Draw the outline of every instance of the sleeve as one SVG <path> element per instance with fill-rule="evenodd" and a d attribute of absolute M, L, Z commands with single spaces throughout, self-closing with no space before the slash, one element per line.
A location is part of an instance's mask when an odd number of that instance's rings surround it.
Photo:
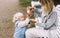
<path fill-rule="evenodd" d="M 57 17 L 57 15 L 55 11 L 53 15 L 52 13 L 52 15 L 47 21 L 44 25 L 46 26 L 44 28 L 48 29 L 53 26 L 53 25 L 56 21 Z"/>
<path fill-rule="evenodd" d="M 57 18 L 57 13 L 55 11 L 47 21 L 46 23 L 39 23 L 40 26 L 46 28 L 47 29 L 51 27 L 52 27 L 55 22 Z"/>
<path fill-rule="evenodd" d="M 18 25 L 18 27 L 22 27 L 27 26 L 30 20 L 29 21 L 29 17 L 27 17 L 25 21 L 20 22 Z"/>
<path fill-rule="evenodd" d="M 36 23 L 42 23 L 42 18 L 40 17 L 36 18 L 35 19 Z"/>

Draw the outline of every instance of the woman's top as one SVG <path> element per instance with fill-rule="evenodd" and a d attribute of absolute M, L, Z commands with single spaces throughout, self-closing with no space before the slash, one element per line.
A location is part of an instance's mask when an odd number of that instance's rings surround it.
<path fill-rule="evenodd" d="M 48 15 L 44 15 L 42 18 L 42 11 L 41 14 L 40 14 L 42 19 L 42 23 L 37 23 L 37 25 L 41 26 L 39 27 L 44 27 L 45 30 L 49 30 L 47 29 L 51 30 L 56 29 L 56 23 L 55 23 L 57 20 L 57 13 L 55 7 L 53 7 L 53 8 Z M 39 12 L 38 9 L 37 11 Z M 38 21 L 37 20 L 37 22 L 38 22 Z"/>
<path fill-rule="evenodd" d="M 57 23 L 56 21 L 57 25 L 57 34 L 58 38 L 60 38 L 60 5 L 58 5 L 56 6 L 57 16 Z"/>

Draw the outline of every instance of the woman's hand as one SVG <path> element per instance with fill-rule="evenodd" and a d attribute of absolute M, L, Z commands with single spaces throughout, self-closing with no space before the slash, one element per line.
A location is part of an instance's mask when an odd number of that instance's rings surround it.
<path fill-rule="evenodd" d="M 30 6 L 28 6 L 27 9 L 27 13 L 31 13 L 31 12 L 34 8 Z"/>
<path fill-rule="evenodd" d="M 33 7 L 29 6 L 26 8 L 31 11 L 33 9 L 35 9 Z"/>
<path fill-rule="evenodd" d="M 30 16 L 31 16 L 32 12 L 31 14 L 33 7 L 29 6 L 27 8 L 27 14 L 25 15 Z"/>

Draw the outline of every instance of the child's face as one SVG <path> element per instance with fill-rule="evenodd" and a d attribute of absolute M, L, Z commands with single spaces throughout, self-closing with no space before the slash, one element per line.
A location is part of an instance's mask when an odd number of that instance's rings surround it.
<path fill-rule="evenodd" d="M 18 20 L 23 21 L 24 20 L 24 16 L 19 16 Z"/>

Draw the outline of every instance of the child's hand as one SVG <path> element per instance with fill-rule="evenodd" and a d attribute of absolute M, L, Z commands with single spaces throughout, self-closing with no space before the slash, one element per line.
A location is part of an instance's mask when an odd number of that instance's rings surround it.
<path fill-rule="evenodd" d="M 29 17 L 31 16 L 31 13 L 27 13 L 26 16 Z"/>
<path fill-rule="evenodd" d="M 36 23 L 35 19 L 30 19 L 30 22 L 35 23 Z"/>

